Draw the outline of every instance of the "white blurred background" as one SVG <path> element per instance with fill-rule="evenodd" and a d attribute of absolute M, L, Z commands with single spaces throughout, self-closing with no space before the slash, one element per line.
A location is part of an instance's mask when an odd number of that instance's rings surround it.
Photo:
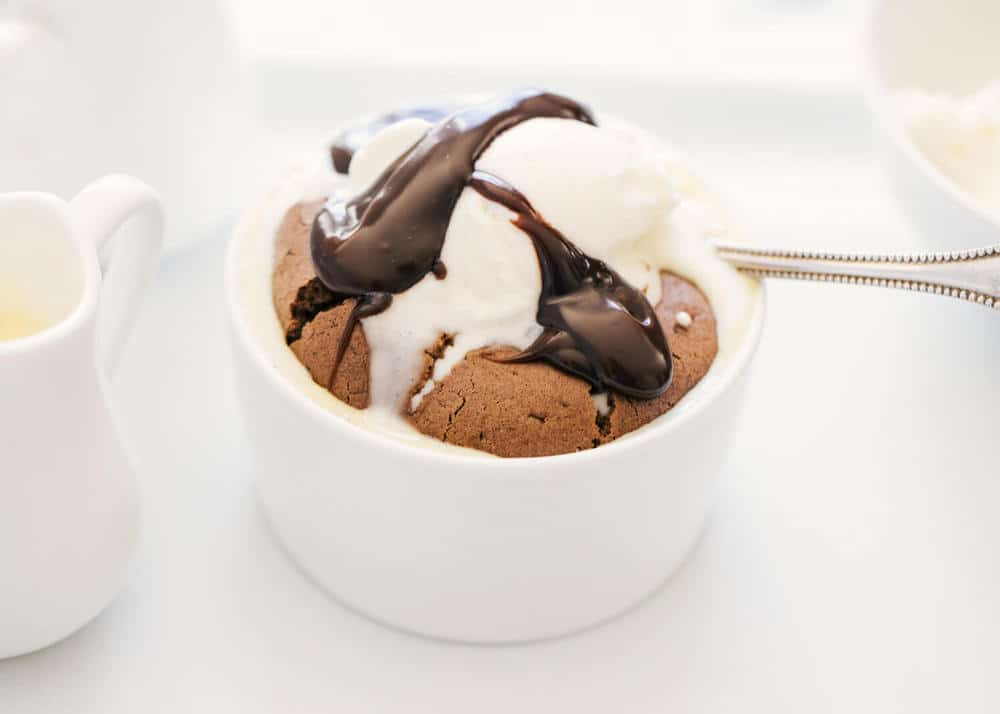
<path fill-rule="evenodd" d="M 227 0 L 242 51 L 252 60 L 348 63 L 430 68 L 555 68 L 580 74 L 639 73 L 652 76 L 697 72 L 723 72 L 781 79 L 785 77 L 803 79 L 841 77 L 851 70 L 852 56 L 842 40 L 853 31 L 868 4 L 865 0 L 586 0 L 571 2 L 548 0 L 389 2 L 290 0 Z"/>

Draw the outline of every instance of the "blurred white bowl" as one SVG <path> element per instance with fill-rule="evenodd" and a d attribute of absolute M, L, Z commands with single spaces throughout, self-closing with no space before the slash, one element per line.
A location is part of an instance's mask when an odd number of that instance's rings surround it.
<path fill-rule="evenodd" d="M 1000 242 L 1000 212 L 973 197 L 946 175 L 915 145 L 902 118 L 895 95 L 905 88 L 960 96 L 969 95 L 1000 78 L 1000 2 L 993 0 L 875 0 L 868 24 L 866 41 L 867 77 L 866 87 L 869 103 L 888 141 L 886 164 L 896 192 L 927 246 L 937 250 L 966 249 Z"/>
<path fill-rule="evenodd" d="M 205 237 L 234 215 L 246 174 L 245 163 L 250 127 L 242 101 L 241 73 L 221 3 L 216 0 L 23 0 L 0 4 L 0 148 L 0 191 L 44 190 L 68 198 L 97 176 L 113 172 L 131 173 L 160 191 L 169 214 L 165 250 L 176 250 Z"/>

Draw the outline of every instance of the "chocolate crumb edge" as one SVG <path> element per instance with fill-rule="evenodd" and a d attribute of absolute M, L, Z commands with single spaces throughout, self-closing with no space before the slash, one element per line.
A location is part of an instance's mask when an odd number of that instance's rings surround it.
<path fill-rule="evenodd" d="M 347 298 L 336 294 L 329 290 L 316 276 L 299 288 L 295 298 L 290 307 L 291 320 L 285 334 L 286 344 L 290 345 L 301 338 L 302 330 L 320 314 L 343 304 Z"/>

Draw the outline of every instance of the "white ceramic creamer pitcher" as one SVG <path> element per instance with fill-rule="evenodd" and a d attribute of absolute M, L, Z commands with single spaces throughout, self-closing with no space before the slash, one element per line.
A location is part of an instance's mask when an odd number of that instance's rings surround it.
<path fill-rule="evenodd" d="M 0 658 L 26 653 L 64 638 L 96 616 L 113 597 L 122 584 L 137 533 L 138 509 L 132 474 L 109 411 L 105 388 L 144 290 L 155 269 L 162 244 L 163 210 L 158 196 L 144 184 L 127 176 L 108 176 L 88 186 L 70 204 L 42 193 L 0 194 Z"/>

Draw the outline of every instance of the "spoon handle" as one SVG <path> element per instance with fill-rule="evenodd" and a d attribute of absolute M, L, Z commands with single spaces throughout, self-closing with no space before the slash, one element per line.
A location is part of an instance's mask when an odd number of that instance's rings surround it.
<path fill-rule="evenodd" d="M 771 277 L 878 286 L 922 292 L 962 299 L 1000 310 L 1000 245 L 980 249 L 948 253 L 887 254 L 840 253 L 761 249 L 736 245 L 717 245 L 718 255 L 740 270 L 761 277 Z"/>

